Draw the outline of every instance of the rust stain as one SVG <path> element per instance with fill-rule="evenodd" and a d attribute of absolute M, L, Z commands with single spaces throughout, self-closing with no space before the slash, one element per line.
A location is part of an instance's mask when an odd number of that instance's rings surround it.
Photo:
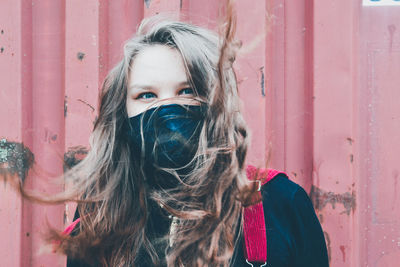
<path fill-rule="evenodd" d="M 86 147 L 82 146 L 76 146 L 68 149 L 68 153 L 67 151 L 64 155 L 64 171 L 65 171 L 73 167 L 79 163 L 80 161 L 84 159 L 88 152 L 88 150 Z"/>
<path fill-rule="evenodd" d="M 335 209 L 337 203 L 342 204 L 345 210 L 343 213 L 350 215 L 350 212 L 355 210 L 356 206 L 356 199 L 354 191 L 341 194 L 336 194 L 333 192 L 329 192 L 321 189 L 313 185 L 311 189 L 310 196 L 316 210 L 322 210 L 328 203 L 331 204 L 332 208 Z"/>
<path fill-rule="evenodd" d="M 22 143 L 8 141 L 4 138 L 0 140 L 0 174 L 10 174 L 12 175 L 17 174 L 23 183 L 27 175 L 29 170 L 32 166 L 34 162 L 34 154 Z"/>
<path fill-rule="evenodd" d="M 340 248 L 340 249 L 342 253 L 343 262 L 347 261 L 346 260 L 345 247 L 346 246 L 341 245 Z"/>

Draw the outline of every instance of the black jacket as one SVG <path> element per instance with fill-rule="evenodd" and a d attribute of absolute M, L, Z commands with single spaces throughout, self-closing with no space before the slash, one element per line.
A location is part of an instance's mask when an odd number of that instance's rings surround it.
<path fill-rule="evenodd" d="M 306 192 L 297 184 L 291 181 L 284 174 L 280 174 L 262 187 L 262 193 L 267 235 L 267 267 L 325 267 L 329 266 L 326 246 L 323 232 L 311 202 Z M 240 244 L 237 245 L 232 260 L 232 267 L 250 266 L 245 261 L 243 250 L 243 239 L 240 237 Z M 67 267 L 92 267 L 78 260 L 68 259 L 67 263 Z M 144 258 L 137 262 L 137 266 L 150 266 Z"/>

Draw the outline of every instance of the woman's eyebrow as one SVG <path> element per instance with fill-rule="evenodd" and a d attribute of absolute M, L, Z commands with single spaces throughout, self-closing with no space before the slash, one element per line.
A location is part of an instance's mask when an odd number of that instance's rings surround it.
<path fill-rule="evenodd" d="M 189 81 L 185 80 L 186 81 L 182 81 L 175 83 L 174 87 L 177 89 L 178 89 L 184 88 L 191 87 L 191 83 Z"/>
<path fill-rule="evenodd" d="M 179 83 L 178 86 L 181 87 L 185 87 L 190 86 L 190 83 L 187 81 L 183 81 Z"/>
<path fill-rule="evenodd" d="M 140 84 L 133 84 L 129 86 L 129 89 L 153 89 L 156 87 L 152 85 Z"/>
<path fill-rule="evenodd" d="M 129 86 L 130 91 L 132 89 L 144 89 L 148 90 L 149 89 L 151 90 L 156 88 L 156 86 L 147 84 L 133 84 Z M 176 84 L 176 87 L 185 87 L 190 86 L 190 83 L 187 81 L 181 81 Z"/>

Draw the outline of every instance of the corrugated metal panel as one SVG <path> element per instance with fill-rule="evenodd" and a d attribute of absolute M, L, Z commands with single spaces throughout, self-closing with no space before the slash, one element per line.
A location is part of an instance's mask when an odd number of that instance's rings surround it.
<path fill-rule="evenodd" d="M 270 148 L 271 156 L 270 166 L 284 170 L 309 191 L 326 235 L 331 266 L 395 266 L 400 258 L 400 221 L 397 152 L 400 147 L 399 73 L 400 69 L 400 7 L 379 6 L 363 6 L 361 1 L 336 0 L 330 1 L 236 0 L 238 19 L 238 38 L 243 41 L 243 47 L 236 63 L 245 115 L 252 130 L 252 145 L 248 161 L 259 166 L 265 165 Z M 16 166 L 12 171 L 17 174 L 30 167 L 29 186 L 38 190 L 51 193 L 62 189 L 47 186 L 49 177 L 62 173 L 63 159 L 70 165 L 84 156 L 88 148 L 88 139 L 97 111 L 97 95 L 104 77 L 121 56 L 123 42 L 132 35 L 141 19 L 156 13 L 165 12 L 216 30 L 222 1 L 169 0 L 61 1 L 2 0 L 0 8 L 0 57 L 1 99 L 0 112 L 1 138 L 5 138 L 0 153 L 0 160 L 18 160 L 32 152 L 37 164 L 33 168 L 28 164 Z M 46 214 L 51 224 L 61 228 L 72 219 L 74 206 L 65 207 L 43 207 L 23 201 L 5 185 L 0 187 L 0 266 L 64 266 L 65 258 L 41 253 L 40 232 L 44 225 Z M 21 150 L 22 143 L 28 150 Z"/>
<path fill-rule="evenodd" d="M 370 7 L 366 6 L 361 8 L 359 20 L 360 34 L 358 55 L 359 69 L 359 83 L 355 92 L 356 98 L 358 130 L 358 167 L 356 176 L 359 180 L 359 203 L 358 207 L 360 226 L 358 233 L 361 253 L 360 264 L 368 264 L 381 267 L 386 266 L 398 266 L 400 258 L 400 232 L 399 161 L 397 153 L 400 147 L 400 37 L 400 6 L 384 6 Z"/>
<path fill-rule="evenodd" d="M 354 241 L 354 231 L 358 228 L 354 222 L 355 218 L 358 179 L 353 176 L 352 158 L 353 144 L 358 138 L 354 135 L 353 128 L 356 124 L 353 115 L 353 91 L 357 76 L 357 69 L 353 61 L 354 37 L 355 23 L 354 2 L 348 1 L 336 1 L 325 4 L 320 1 L 314 1 L 313 11 L 313 62 L 309 69 L 313 71 L 313 190 L 312 195 L 322 222 L 328 245 L 329 255 L 333 266 L 357 266 L 352 259 L 357 253 Z"/>

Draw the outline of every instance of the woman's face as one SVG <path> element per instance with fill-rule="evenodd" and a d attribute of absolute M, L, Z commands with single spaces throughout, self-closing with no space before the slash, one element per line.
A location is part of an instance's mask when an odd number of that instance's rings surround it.
<path fill-rule="evenodd" d="M 162 45 L 154 45 L 146 48 L 136 55 L 132 63 L 129 78 L 126 104 L 128 116 L 133 117 L 149 109 L 160 105 L 171 104 L 191 104 L 195 105 L 199 103 L 194 100 L 194 91 L 189 84 L 182 58 L 179 52 L 175 49 Z"/>

